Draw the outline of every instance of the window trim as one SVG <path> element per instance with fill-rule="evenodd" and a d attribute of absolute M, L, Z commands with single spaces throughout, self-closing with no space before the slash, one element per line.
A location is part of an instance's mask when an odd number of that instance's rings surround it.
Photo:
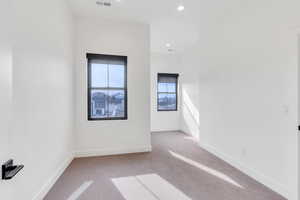
<path fill-rule="evenodd" d="M 158 73 L 157 76 L 157 111 L 160 112 L 171 112 L 178 111 L 178 82 L 179 74 L 175 73 Z M 174 94 L 174 92 L 159 92 L 158 86 L 159 82 L 159 78 L 160 76 L 171 77 L 177 78 L 176 79 L 176 92 L 175 90 L 176 98 L 176 108 L 174 109 L 159 109 L 159 94 Z"/>
<path fill-rule="evenodd" d="M 127 77 L 127 56 L 116 55 L 98 54 L 88 53 L 86 54 L 87 64 L 87 115 L 88 121 L 97 121 L 118 120 L 127 120 L 128 118 L 128 98 Z M 117 57 L 122 60 L 124 61 L 124 68 L 125 66 L 124 73 L 124 88 L 106 87 L 91 87 L 91 64 L 90 59 L 103 59 L 103 58 L 111 60 L 115 60 Z M 91 104 L 90 106 L 91 98 L 91 91 L 94 89 L 101 89 L 106 90 L 104 89 L 111 90 L 124 90 L 124 117 L 116 117 L 96 118 L 92 118 L 91 115 Z"/>

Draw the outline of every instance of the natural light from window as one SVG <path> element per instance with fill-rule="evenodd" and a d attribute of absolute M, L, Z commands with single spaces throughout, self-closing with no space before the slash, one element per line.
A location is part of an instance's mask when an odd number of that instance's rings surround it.
<path fill-rule="evenodd" d="M 67 200 L 78 200 L 83 193 L 93 184 L 93 181 L 87 181 L 85 182 L 75 191 L 69 196 Z"/>
<path fill-rule="evenodd" d="M 208 173 L 209 174 L 214 176 L 235 186 L 241 188 L 245 188 L 242 186 L 231 178 L 225 174 L 221 172 L 206 166 L 200 163 L 188 158 L 176 153 L 172 151 L 169 151 L 170 154 L 174 157 L 190 165 L 198 168 Z"/>
<path fill-rule="evenodd" d="M 89 85 L 88 89 L 89 93 L 89 120 L 114 119 L 127 119 L 127 111 L 126 107 L 127 103 L 127 99 L 126 66 L 127 58 L 122 56 L 117 56 L 88 54 L 88 63 L 89 73 L 88 77 L 89 81 Z"/>
<path fill-rule="evenodd" d="M 188 196 L 174 186 L 163 178 L 156 174 L 145 174 L 147 175 L 142 175 L 126 177 L 116 178 L 112 179 L 113 183 L 123 196 L 127 200 L 192 200 Z"/>

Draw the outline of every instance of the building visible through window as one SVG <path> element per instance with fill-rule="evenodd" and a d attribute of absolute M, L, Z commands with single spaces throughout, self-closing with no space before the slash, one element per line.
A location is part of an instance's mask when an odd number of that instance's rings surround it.
<path fill-rule="evenodd" d="M 178 101 L 177 99 L 178 95 L 178 74 L 173 74 L 159 73 L 158 76 L 157 96 L 157 110 L 160 111 L 177 111 L 177 107 Z"/>
<path fill-rule="evenodd" d="M 104 120 L 123 119 L 127 119 L 127 57 L 123 56 L 102 55 L 94 54 L 87 54 L 88 66 L 88 120 Z"/>

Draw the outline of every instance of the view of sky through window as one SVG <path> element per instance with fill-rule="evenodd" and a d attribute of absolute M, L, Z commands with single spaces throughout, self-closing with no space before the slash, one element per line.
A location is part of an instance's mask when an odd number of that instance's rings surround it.
<path fill-rule="evenodd" d="M 90 119 L 122 118 L 126 117 L 125 116 L 125 81 L 126 79 L 125 64 L 115 63 L 107 61 L 107 63 L 102 60 L 97 60 L 93 62 L 93 59 L 90 65 L 90 74 L 89 78 L 90 86 L 89 91 L 90 89 Z"/>
<path fill-rule="evenodd" d="M 158 77 L 158 89 L 157 87 L 158 92 L 157 96 L 158 100 L 158 110 L 161 111 L 172 111 L 177 110 L 177 76 L 175 75 L 169 75 L 159 74 Z"/>

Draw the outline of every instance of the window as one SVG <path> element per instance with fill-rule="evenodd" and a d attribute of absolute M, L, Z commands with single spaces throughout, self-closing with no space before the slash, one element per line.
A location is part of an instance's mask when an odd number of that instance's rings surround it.
<path fill-rule="evenodd" d="M 88 120 L 123 120 L 127 119 L 127 57 L 125 56 L 99 55 L 97 54 L 87 54 L 88 70 Z"/>
<path fill-rule="evenodd" d="M 158 103 L 157 108 L 158 111 L 177 111 L 177 104 L 178 78 L 178 74 L 170 74 L 160 73 L 158 74 L 157 103 Z"/>

